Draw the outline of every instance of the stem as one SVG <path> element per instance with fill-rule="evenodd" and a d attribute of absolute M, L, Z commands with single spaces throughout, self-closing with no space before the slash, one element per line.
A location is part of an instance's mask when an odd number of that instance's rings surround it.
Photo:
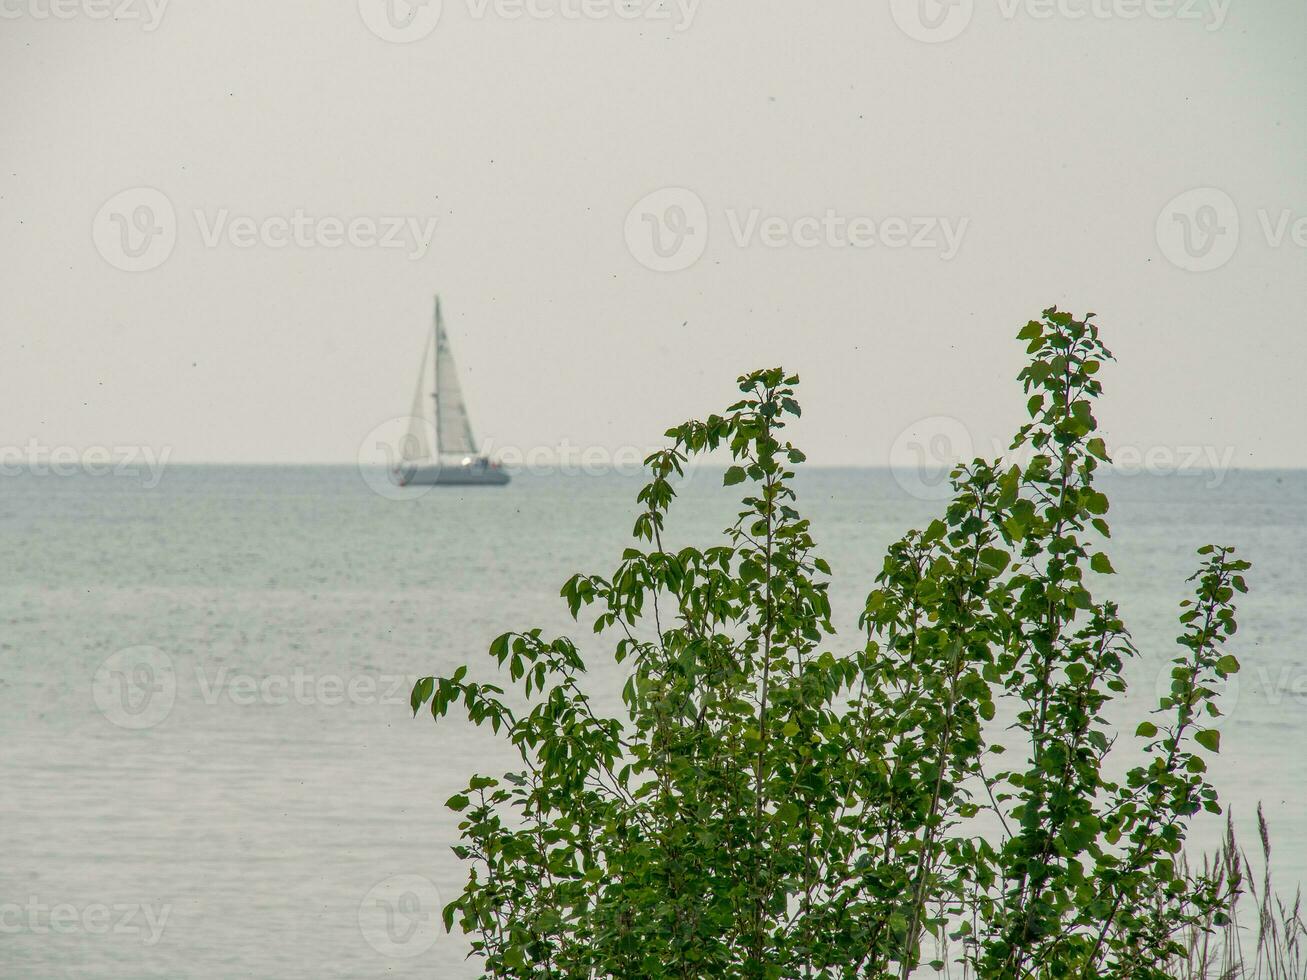
<path fill-rule="evenodd" d="M 917 885 L 913 901 L 912 915 L 905 941 L 904 953 L 901 963 L 901 980 L 907 980 L 913 966 L 913 950 L 917 943 L 919 923 L 925 900 L 925 893 L 936 829 L 933 822 L 937 818 L 947 753 L 951 742 L 958 676 L 964 661 L 963 654 L 966 636 L 971 624 L 971 608 L 982 546 L 981 531 L 975 536 L 969 583 L 960 599 L 959 636 L 950 669 L 948 696 L 943 734 L 939 743 L 936 778 L 926 822 L 922 849 L 917 868 Z M 977 489 L 978 499 L 975 516 L 979 526 L 983 528 L 985 521 L 984 495 L 988 485 L 984 484 Z"/>
<path fill-rule="evenodd" d="M 1192 720 L 1196 691 L 1191 684 L 1189 696 L 1181 707 L 1180 720 L 1169 748 L 1164 769 L 1170 775 L 1174 770 L 1181 740 Z M 1108 914 L 1103 921 L 1081 976 L 1085 980 L 1091 976 L 1090 970 L 1096 962 L 1106 937 L 1125 897 L 1124 890 L 1118 890 Z M 1148 817 L 1144 825 L 1144 833 L 1136 845 L 1127 862 L 1122 877 L 1132 873 L 1143 856 L 1157 820 L 1156 806 L 1150 806 Z M 1210 647 L 1213 639 L 1208 635 L 1212 625 L 1213 607 L 1216 601 L 1214 597 L 1208 599 L 1204 614 L 1202 634 L 1205 638 L 1205 645 Z M 1201 667 L 1203 647 L 1194 649 L 1194 682 Z M 1223 585 L 1224 577 L 1223 571 L 1220 579 Z"/>
<path fill-rule="evenodd" d="M 763 797 L 763 774 L 765 761 L 773 620 L 772 564 L 773 560 L 774 510 L 773 492 L 775 484 L 774 472 L 768 472 L 764 487 L 764 516 L 766 520 L 765 565 L 766 578 L 765 595 L 765 618 L 763 634 L 763 673 L 758 728 L 759 746 L 755 769 L 754 843 L 756 848 L 762 837 Z M 765 903 L 761 879 L 755 882 L 754 909 L 753 964 L 759 968 L 758 973 L 762 975 L 763 936 L 762 925 Z M 764 441 L 770 441 L 771 425 L 770 418 L 764 414 Z M 761 403 L 765 405 L 772 395 L 768 390 Z M 762 872 L 761 852 L 757 861 L 758 872 Z"/>

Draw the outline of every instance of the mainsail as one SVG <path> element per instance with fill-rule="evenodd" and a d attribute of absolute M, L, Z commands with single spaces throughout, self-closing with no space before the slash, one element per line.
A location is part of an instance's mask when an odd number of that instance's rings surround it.
<path fill-rule="evenodd" d="M 438 454 L 464 457 L 477 455 L 476 446 L 458 378 L 456 366 L 444 324 L 439 301 L 436 297 L 434 331 L 428 338 L 420 365 L 418 382 L 410 415 L 408 431 L 400 447 L 400 458 L 406 465 L 433 460 Z M 429 407 L 434 402 L 435 421 L 434 432 L 436 445 L 432 445 L 432 427 Z M 433 359 L 432 373 L 427 375 L 428 357 Z"/>
<path fill-rule="evenodd" d="M 435 408 L 438 451 L 442 454 L 476 455 L 476 446 L 458 378 L 456 366 L 444 325 L 438 296 L 435 308 Z"/>
<path fill-rule="evenodd" d="M 400 445 L 400 456 L 403 463 L 410 464 L 431 460 L 435 455 L 430 436 L 431 427 L 428 418 L 428 404 L 432 396 L 428 386 L 427 364 L 432 348 L 432 337 L 428 336 L 420 363 L 418 379 L 409 418 L 408 430 Z"/>

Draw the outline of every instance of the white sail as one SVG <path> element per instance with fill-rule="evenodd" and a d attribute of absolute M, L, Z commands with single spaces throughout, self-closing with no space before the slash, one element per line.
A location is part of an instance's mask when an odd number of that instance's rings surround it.
<path fill-rule="evenodd" d="M 417 384 L 410 413 L 408 430 L 400 446 L 400 457 L 404 464 L 409 464 L 430 460 L 435 455 L 430 436 L 432 429 L 429 413 L 429 406 L 433 396 L 427 372 L 428 359 L 432 351 L 432 338 L 428 337 L 420 363 Z"/>
<path fill-rule="evenodd" d="M 476 446 L 458 378 L 456 366 L 444 325 L 438 296 L 435 311 L 435 410 L 438 450 L 440 454 L 461 455 L 476 455 Z"/>
<path fill-rule="evenodd" d="M 477 450 L 437 296 L 433 328 L 429 335 L 420 365 L 418 382 L 410 415 L 408 430 L 399 449 L 399 460 L 393 472 L 399 486 L 504 486 L 510 482 L 510 475 L 495 461 L 480 455 Z"/>

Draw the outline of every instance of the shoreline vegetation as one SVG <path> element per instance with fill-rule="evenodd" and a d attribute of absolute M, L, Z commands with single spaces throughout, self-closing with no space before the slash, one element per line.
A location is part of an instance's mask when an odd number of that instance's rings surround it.
<path fill-rule="evenodd" d="M 1216 909 L 1203 921 L 1194 923 L 1177 937 L 1184 950 L 1163 966 L 1166 976 L 1175 980 L 1302 980 L 1307 977 L 1307 922 L 1303 918 L 1301 887 L 1296 890 L 1291 902 L 1276 892 L 1273 882 L 1269 828 L 1259 803 L 1257 810 L 1259 861 L 1257 865 L 1236 837 L 1233 814 L 1227 814 L 1224 839 L 1218 851 L 1204 856 L 1199 874 L 1220 882 L 1226 899 L 1219 911 L 1224 915 L 1224 925 L 1218 925 Z M 946 965 L 942 973 L 928 970 L 920 971 L 924 976 L 941 976 L 950 980 L 980 980 L 974 970 L 950 957 L 947 939 L 937 947 L 936 957 Z"/>
<path fill-rule="evenodd" d="M 1223 850 L 1197 868 L 1185 861 L 1188 822 L 1197 812 L 1223 813 L 1204 760 L 1220 750 L 1218 683 L 1237 672 L 1235 604 L 1250 566 L 1227 545 L 1204 544 L 1180 609 L 1170 688 L 1132 729 L 1109 724 L 1103 709 L 1126 693 L 1125 665 L 1139 653 L 1114 601 L 1093 595 L 1111 583 L 1109 501 L 1094 479 L 1111 460 L 1094 418 L 1101 368 L 1113 359 L 1092 319 L 1050 308 L 1019 331 L 1029 360 L 1020 374 L 1028 418 L 1004 455 L 959 464 L 938 517 L 891 545 L 860 616 L 860 647 L 835 637 L 827 591 L 832 573 L 802 516 L 792 478 L 805 455 L 783 432 L 800 413 L 795 377 L 776 367 L 739 377 L 740 399 L 721 412 L 668 429 L 669 446 L 648 456 L 633 537 L 613 574 L 575 574 L 560 595 L 628 671 L 622 718 L 600 716 L 582 685 L 586 662 L 574 641 L 530 629 L 500 634 L 488 653 L 516 691 L 472 678 L 468 666 L 415 682 L 410 705 L 440 721 L 453 707 L 511 743 L 522 768 L 498 776 L 476 775 L 446 805 L 460 817 L 457 853 L 469 870 L 464 892 L 443 910 L 445 929 L 462 928 L 485 978 L 873 978 L 891 980 L 937 975 L 1024 980 L 1301 978 L 1303 929 L 1298 900 L 1287 906 L 1272 894 L 1269 833 L 1258 812 L 1265 869 L 1259 879 L 1229 827 Z M 667 549 L 662 537 L 687 465 L 721 447 L 732 455 L 721 484 L 742 491 L 738 518 L 713 545 Z M 1118 778 L 1106 760 L 1117 744 L 1135 764 Z"/>
<path fill-rule="evenodd" d="M 1261 873 L 1236 838 L 1232 814 L 1227 819 L 1225 840 L 1219 851 L 1205 859 L 1202 874 L 1213 874 L 1228 885 L 1228 899 L 1224 909 L 1226 924 L 1218 927 L 1214 917 L 1193 927 L 1185 938 L 1186 955 L 1171 966 L 1177 980 L 1301 980 L 1307 976 L 1307 925 L 1302 918 L 1301 889 L 1297 889 L 1290 903 L 1275 892 L 1272 877 L 1270 832 L 1260 805 L 1257 812 Z"/>

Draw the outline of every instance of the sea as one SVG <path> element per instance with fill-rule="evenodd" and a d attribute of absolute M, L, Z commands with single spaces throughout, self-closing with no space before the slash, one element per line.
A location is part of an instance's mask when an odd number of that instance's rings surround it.
<path fill-rule="evenodd" d="M 442 805 L 475 772 L 497 773 L 513 765 L 499 740 L 452 715 L 438 724 L 408 708 L 412 681 L 466 663 L 484 680 L 497 677 L 486 647 L 502 631 L 534 627 L 577 639 L 598 701 L 615 709 L 625 672 L 587 623 L 574 624 L 557 592 L 574 571 L 609 573 L 630 541 L 640 477 L 615 473 L 520 472 L 507 488 L 394 488 L 380 474 L 350 466 L 169 466 L 157 480 L 134 474 L 28 472 L 0 477 L 0 976 L 34 978 L 478 976 L 464 937 L 443 931 L 439 908 L 460 892 L 466 872 L 452 852 L 458 818 Z M 1200 544 L 1232 543 L 1253 565 L 1231 649 L 1244 668 L 1226 687 L 1221 749 L 1209 772 L 1245 843 L 1255 846 L 1257 806 L 1268 822 L 1276 887 L 1290 895 L 1307 877 L 1307 477 L 1303 470 L 1107 474 L 1115 577 L 1104 577 L 1096 594 L 1117 597 L 1141 653 L 1130 665 L 1131 695 L 1120 704 L 1122 752 L 1131 751 L 1134 727 L 1168 684 L 1178 611 Z M 857 646 L 856 618 L 888 544 L 941 511 L 940 488 L 890 470 L 808 469 L 797 478 L 799 502 L 832 569 L 837 649 Z M 690 473 L 668 520 L 674 543 L 713 544 L 736 513 L 739 488 L 723 489 L 720 469 Z M 1192 856 L 1218 843 L 1225 817 L 1199 819 L 1189 842 Z"/>

